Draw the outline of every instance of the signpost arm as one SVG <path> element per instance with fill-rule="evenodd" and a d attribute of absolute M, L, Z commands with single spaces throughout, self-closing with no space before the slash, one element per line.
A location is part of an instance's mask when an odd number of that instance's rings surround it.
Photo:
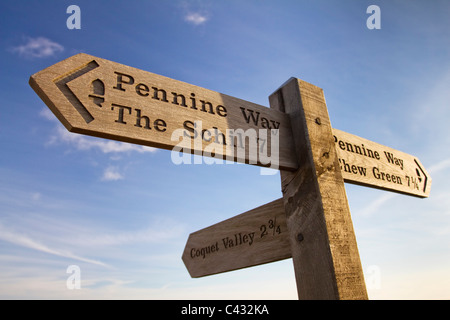
<path fill-rule="evenodd" d="M 322 89 L 298 79 L 292 78 L 269 97 L 270 107 L 287 113 L 290 117 L 296 156 L 300 167 L 295 171 L 280 170 L 283 196 L 299 299 L 368 299 L 365 284 L 343 180 L 335 148 L 331 126 L 324 96 Z"/>

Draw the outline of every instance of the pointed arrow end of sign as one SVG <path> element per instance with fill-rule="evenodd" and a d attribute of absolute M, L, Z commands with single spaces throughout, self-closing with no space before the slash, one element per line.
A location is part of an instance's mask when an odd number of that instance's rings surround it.
<path fill-rule="evenodd" d="M 181 258 L 185 266 L 188 271 L 191 278 L 196 278 L 201 277 L 193 271 L 196 268 L 193 268 L 192 264 L 191 266 L 192 260 L 190 256 L 189 248 L 190 248 L 189 244 L 192 237 L 192 234 L 190 234 L 187 241 L 186 245 Z"/>
<path fill-rule="evenodd" d="M 432 180 L 430 176 L 426 170 L 425 171 L 424 167 L 417 158 L 413 160 L 415 162 L 417 167 L 416 170 L 417 177 L 416 177 L 419 181 L 420 185 L 423 181 L 423 188 L 421 185 L 422 190 L 424 194 L 423 198 L 428 198 L 430 193 Z"/>
<path fill-rule="evenodd" d="M 65 127 L 69 131 L 73 131 L 73 126 L 68 122 L 55 105 L 46 93 L 43 86 L 45 82 L 41 78 L 41 73 L 46 70 L 37 73 L 29 77 L 29 84 L 34 91 L 49 108 L 52 112 Z"/>
<path fill-rule="evenodd" d="M 84 123 L 79 121 L 73 116 L 71 116 L 72 110 L 76 110 L 84 120 L 86 124 L 90 122 L 94 119 L 92 116 L 68 87 L 67 83 L 85 74 L 99 66 L 94 57 L 84 53 L 79 53 L 55 64 L 30 76 L 29 83 L 31 87 L 50 109 L 53 113 L 70 132 L 76 132 L 80 122 L 82 127 Z M 75 124 L 71 123 L 75 120 Z"/>

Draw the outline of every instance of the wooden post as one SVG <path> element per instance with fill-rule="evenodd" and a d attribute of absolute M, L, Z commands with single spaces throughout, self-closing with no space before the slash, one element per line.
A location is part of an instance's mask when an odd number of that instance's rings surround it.
<path fill-rule="evenodd" d="M 322 89 L 298 79 L 292 78 L 269 97 L 270 107 L 287 113 L 290 117 L 296 156 L 300 167 L 295 171 L 280 170 L 283 196 L 299 299 L 368 299 L 364 278 L 345 190 L 344 183 L 337 157 L 330 121 Z"/>

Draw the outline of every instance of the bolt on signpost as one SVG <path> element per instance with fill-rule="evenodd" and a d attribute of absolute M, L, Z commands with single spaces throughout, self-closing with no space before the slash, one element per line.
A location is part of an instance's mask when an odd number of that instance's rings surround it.
<path fill-rule="evenodd" d="M 269 97 L 270 108 L 172 79 L 86 54 L 78 54 L 38 72 L 30 77 L 30 85 L 69 131 L 110 139 L 225 160 L 280 169 L 282 198 L 191 234 L 182 255 L 182 259 L 192 277 L 200 277 L 271 262 L 292 257 L 299 299 L 368 299 L 354 231 L 345 191 L 344 182 L 357 184 L 424 198 L 429 196 L 431 179 L 424 167 L 416 157 L 336 129 L 332 129 L 322 89 L 299 79 L 291 78 Z"/>

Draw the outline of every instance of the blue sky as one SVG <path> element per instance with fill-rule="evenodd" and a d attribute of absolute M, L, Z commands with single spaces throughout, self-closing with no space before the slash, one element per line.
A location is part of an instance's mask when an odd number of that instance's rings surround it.
<path fill-rule="evenodd" d="M 0 5 L 0 93 L 2 98 L 0 120 L 0 298 L 85 299 L 297 299 L 292 260 L 288 260 L 199 279 L 191 279 L 181 260 L 185 243 L 190 233 L 281 197 L 279 174 L 261 176 L 259 168 L 245 165 L 174 165 L 169 152 L 68 133 L 28 85 L 29 76 L 76 53 L 83 52 L 267 106 L 269 95 L 292 76 L 323 87 L 333 127 L 417 156 L 434 179 L 429 199 L 422 199 L 351 185 L 346 188 L 370 299 L 449 299 L 450 285 L 450 132 L 448 124 L 450 117 L 450 3 L 446 1 L 299 1 L 57 1 L 2 1 Z M 73 3 L 81 8 L 81 29 L 68 30 L 66 8 Z M 381 10 L 381 29 L 369 30 L 366 25 L 368 5 L 377 4 Z M 81 273 L 81 290 L 69 290 L 66 284 L 69 265 L 77 265 Z"/>

